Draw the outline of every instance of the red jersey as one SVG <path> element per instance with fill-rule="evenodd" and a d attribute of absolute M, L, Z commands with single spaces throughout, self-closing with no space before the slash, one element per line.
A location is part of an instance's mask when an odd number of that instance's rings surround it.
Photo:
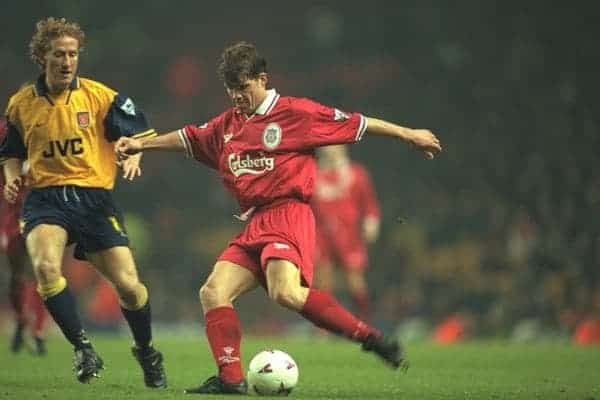
<path fill-rule="evenodd" d="M 313 194 L 316 172 L 315 147 L 355 142 L 361 139 L 367 127 L 366 118 L 357 113 L 346 113 L 304 98 L 282 97 L 272 88 L 253 116 L 247 117 L 232 108 L 201 126 L 186 125 L 179 132 L 187 154 L 219 171 L 222 180 L 227 188 L 237 199 L 243 212 L 271 203 L 275 200 L 288 198 L 308 202 Z"/>
<path fill-rule="evenodd" d="M 313 209 L 315 213 L 319 234 L 329 236 L 333 239 L 342 237 L 353 238 L 352 242 L 361 242 L 361 234 L 362 223 L 365 218 L 379 219 L 380 213 L 378 203 L 371 180 L 365 168 L 355 162 L 348 162 L 341 166 L 333 168 L 319 169 L 317 174 L 316 189 L 313 199 Z"/>

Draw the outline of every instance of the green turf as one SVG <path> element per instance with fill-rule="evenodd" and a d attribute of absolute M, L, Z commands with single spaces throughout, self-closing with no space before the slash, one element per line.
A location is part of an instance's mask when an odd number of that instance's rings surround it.
<path fill-rule="evenodd" d="M 479 342 L 443 347 L 425 343 L 410 345 L 409 352 L 411 367 L 407 374 L 390 370 L 372 356 L 361 352 L 357 346 L 340 340 L 316 340 L 254 338 L 245 340 L 243 351 L 245 364 L 249 361 L 251 355 L 266 347 L 279 348 L 290 353 L 297 361 L 300 371 L 299 384 L 289 398 L 296 399 L 563 399 L 600 400 L 600 347 L 580 348 L 561 343 L 516 345 L 497 342 Z M 45 358 L 37 358 L 26 353 L 12 355 L 7 350 L 8 338 L 0 337 L 4 344 L 0 348 L 0 399 L 78 399 L 166 399 L 198 397 L 182 395 L 183 389 L 198 383 L 214 373 L 213 362 L 204 338 L 176 339 L 157 338 L 157 344 L 165 355 L 169 386 L 166 390 L 153 391 L 143 386 L 141 373 L 130 354 L 126 338 L 103 338 L 95 340 L 96 348 L 104 359 L 107 367 L 101 378 L 92 384 L 83 385 L 76 382 L 71 371 L 71 351 L 60 337 L 49 340 L 49 355 Z M 208 396 L 208 398 L 232 398 L 227 396 Z"/>

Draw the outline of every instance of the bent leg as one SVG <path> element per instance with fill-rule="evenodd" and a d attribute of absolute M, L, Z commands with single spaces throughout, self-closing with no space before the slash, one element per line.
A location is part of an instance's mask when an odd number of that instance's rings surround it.
<path fill-rule="evenodd" d="M 92 345 L 86 337 L 77 311 L 75 298 L 70 291 L 61 270 L 63 253 L 67 242 L 67 233 L 64 228 L 58 225 L 40 224 L 31 230 L 26 239 L 26 244 L 37 281 L 37 290 L 44 302 L 49 312 L 67 339 L 77 349 L 88 348 Z"/>
<path fill-rule="evenodd" d="M 130 249 L 125 246 L 117 246 L 108 249 L 86 254 L 88 259 L 106 279 L 110 282 L 117 292 L 120 302 L 122 312 L 131 330 L 137 347 L 143 349 L 150 349 L 152 337 L 151 322 L 151 313 L 147 289 L 139 280 L 135 262 Z"/>
<path fill-rule="evenodd" d="M 300 314 L 317 326 L 336 334 L 344 336 L 352 340 L 362 343 L 363 350 L 372 351 L 393 367 L 398 368 L 404 361 L 402 348 L 396 339 L 383 337 L 382 333 L 378 330 L 361 321 L 339 304 L 332 295 L 318 289 L 302 287 L 298 268 L 289 261 L 281 259 L 268 259 L 266 273 L 269 296 L 280 304 L 291 309 L 298 310 Z"/>
<path fill-rule="evenodd" d="M 85 254 L 86 256 L 99 271 L 103 274 L 116 290 L 120 300 L 121 310 L 131 330 L 135 343 L 132 352 L 142 369 L 146 386 L 152 388 L 167 388 L 167 378 L 163 366 L 163 355 L 152 347 L 151 312 L 147 289 L 139 280 L 134 258 L 128 246 L 116 246 L 110 248 Z"/>
<path fill-rule="evenodd" d="M 256 287 L 258 283 L 252 272 L 241 266 L 228 261 L 219 261 L 215 264 L 212 272 L 200 290 L 199 295 L 205 317 L 206 335 L 215 361 L 219 369 L 219 379 L 228 384 L 239 384 L 243 379 L 240 350 L 241 340 L 241 326 L 236 312 L 233 307 L 233 301 L 242 294 Z"/>
<path fill-rule="evenodd" d="M 271 299 L 288 308 L 295 310 L 318 327 L 325 329 L 335 334 L 344 336 L 353 340 L 364 343 L 369 336 L 382 336 L 379 331 L 359 320 L 336 301 L 332 295 L 321 290 L 301 286 L 300 273 L 297 267 L 289 261 L 281 259 L 271 259 L 267 262 L 266 275 L 269 295 Z"/>
<path fill-rule="evenodd" d="M 254 276 L 254 274 L 244 267 L 228 261 L 217 261 L 213 268 L 213 270 L 201 288 L 199 293 L 200 301 L 205 315 L 211 310 L 218 307 L 233 307 L 233 302 L 236 298 L 258 286 L 258 282 Z"/>

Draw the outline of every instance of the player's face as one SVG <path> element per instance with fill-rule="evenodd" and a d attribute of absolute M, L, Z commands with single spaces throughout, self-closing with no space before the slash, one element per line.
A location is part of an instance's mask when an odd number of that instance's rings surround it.
<path fill-rule="evenodd" d="M 267 82 L 267 73 L 261 73 L 256 79 L 247 79 L 241 82 L 239 86 L 232 88 L 226 87 L 229 96 L 235 108 L 240 112 L 246 115 L 252 115 L 267 96 L 266 84 Z"/>
<path fill-rule="evenodd" d="M 75 77 L 78 65 L 79 49 L 79 43 L 77 39 L 69 36 L 62 36 L 51 41 L 50 48 L 44 57 L 45 63 L 46 84 L 52 93 L 58 93 L 66 89 Z"/>

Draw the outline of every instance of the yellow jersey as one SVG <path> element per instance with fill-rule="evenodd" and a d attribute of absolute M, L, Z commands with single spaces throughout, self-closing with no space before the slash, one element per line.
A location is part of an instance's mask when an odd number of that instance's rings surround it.
<path fill-rule="evenodd" d="M 108 189 L 113 189 L 116 175 L 116 158 L 113 144 L 120 136 L 138 137 L 147 137 L 156 135 L 155 129 L 150 128 L 143 112 L 137 108 L 131 99 L 118 93 L 99 82 L 79 77 L 75 78 L 67 90 L 57 96 L 49 94 L 43 74 L 35 83 L 25 86 L 10 98 L 6 113 L 7 133 L 0 147 L 0 161 L 10 158 L 27 159 L 30 166 L 29 187 L 36 188 L 69 185 Z"/>

